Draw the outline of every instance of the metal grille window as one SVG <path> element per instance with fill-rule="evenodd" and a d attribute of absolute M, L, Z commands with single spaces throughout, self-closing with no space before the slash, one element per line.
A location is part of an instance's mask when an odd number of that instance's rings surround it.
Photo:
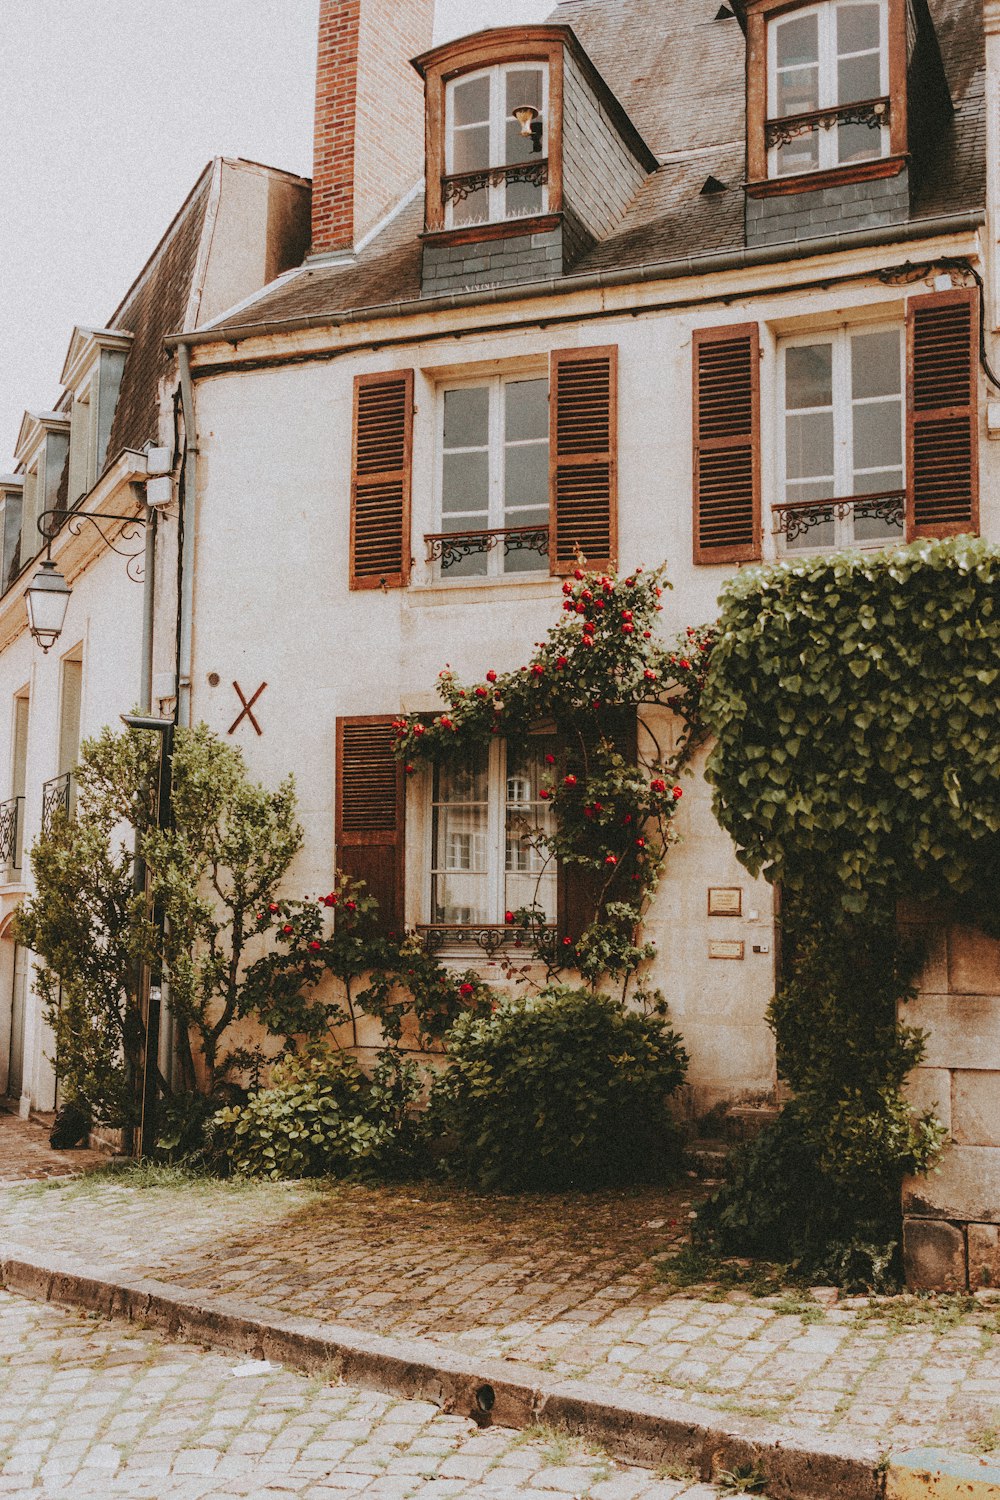
<path fill-rule="evenodd" d="M 822 4 L 770 21 L 768 28 L 768 118 L 769 176 L 778 177 L 838 167 L 884 157 L 889 151 L 887 0 L 829 0 Z"/>
<path fill-rule="evenodd" d="M 546 66 L 520 63 L 497 66 L 461 76 L 448 85 L 446 95 L 446 126 L 445 191 L 447 228 L 545 213 L 548 205 L 546 158 L 536 150 L 534 138 L 524 135 L 513 111 L 526 106 L 536 110 L 544 128 L 547 109 L 548 75 Z"/>
<path fill-rule="evenodd" d="M 540 736 L 523 756 L 499 741 L 461 763 L 436 768 L 433 781 L 430 865 L 430 923 L 449 926 L 504 925 L 505 912 L 537 904 L 551 923 L 556 920 L 557 885 L 555 860 L 535 844 L 531 830 L 551 827 L 551 811 L 539 794 L 546 771 L 545 754 L 554 754 L 554 740 Z"/>
<path fill-rule="evenodd" d="M 548 379 L 544 378 L 500 377 L 485 383 L 457 386 L 442 392 L 441 531 L 433 546 L 444 578 L 475 577 L 544 572 L 548 571 L 549 475 Z"/>
<path fill-rule="evenodd" d="M 901 539 L 904 525 L 904 424 L 903 333 L 899 327 L 875 329 L 845 330 L 822 338 L 812 335 L 788 341 L 781 349 L 781 439 L 778 447 L 783 459 L 783 523 L 786 550 Z"/>

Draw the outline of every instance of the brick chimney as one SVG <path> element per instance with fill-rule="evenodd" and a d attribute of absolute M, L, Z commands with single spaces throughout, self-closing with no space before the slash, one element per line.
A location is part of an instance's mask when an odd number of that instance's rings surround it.
<path fill-rule="evenodd" d="M 409 60 L 432 46 L 435 0 L 320 0 L 312 212 L 312 254 L 350 251 L 422 177 L 424 169 L 424 86 Z"/>

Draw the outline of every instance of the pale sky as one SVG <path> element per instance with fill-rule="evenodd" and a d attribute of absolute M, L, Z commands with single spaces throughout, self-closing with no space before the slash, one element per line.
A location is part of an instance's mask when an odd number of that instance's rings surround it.
<path fill-rule="evenodd" d="M 49 409 L 60 393 L 59 378 L 73 325 L 104 326 L 208 160 L 220 154 L 244 157 L 310 176 L 317 0 L 0 0 L 4 66 L 0 100 L 0 473 L 9 469 L 23 410 Z M 555 0 L 437 0 L 437 40 L 494 25 L 540 20 L 551 12 Z"/>

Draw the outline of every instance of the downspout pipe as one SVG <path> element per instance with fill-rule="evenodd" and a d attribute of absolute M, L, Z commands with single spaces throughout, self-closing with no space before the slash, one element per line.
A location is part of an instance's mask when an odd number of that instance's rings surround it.
<path fill-rule="evenodd" d="M 179 378 L 184 429 L 183 468 L 183 500 L 181 516 L 181 553 L 179 563 L 178 599 L 177 680 L 177 699 L 176 718 L 178 726 L 189 727 L 191 722 L 191 678 L 193 667 L 193 624 L 195 525 L 197 494 L 197 465 L 198 447 L 194 393 L 188 345 L 182 342 L 177 345 Z"/>

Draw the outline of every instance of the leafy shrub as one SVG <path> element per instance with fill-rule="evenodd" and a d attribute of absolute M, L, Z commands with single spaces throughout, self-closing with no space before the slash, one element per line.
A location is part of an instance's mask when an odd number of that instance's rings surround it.
<path fill-rule="evenodd" d="M 688 1058 L 677 1035 L 666 1026 L 662 1001 L 654 1015 L 633 1012 L 609 997 L 567 987 L 554 987 L 535 997 L 504 1001 L 493 1013 L 460 1017 L 447 1039 L 450 1068 L 435 1082 L 430 1101 L 430 1130 L 448 1141 L 447 1167 L 456 1175 L 482 1187 L 511 1190 L 527 1188 L 566 1189 L 668 1177 L 677 1160 L 677 1137 L 665 1103 L 683 1080 Z"/>
<path fill-rule="evenodd" d="M 252 1093 L 245 1104 L 224 1109 L 214 1118 L 220 1144 L 236 1174 L 278 1179 L 342 1175 L 391 1157 L 408 1096 L 405 1074 L 393 1090 L 391 1079 L 369 1081 L 352 1055 L 316 1043 L 303 1053 L 288 1056 L 275 1066 L 270 1085 Z"/>

